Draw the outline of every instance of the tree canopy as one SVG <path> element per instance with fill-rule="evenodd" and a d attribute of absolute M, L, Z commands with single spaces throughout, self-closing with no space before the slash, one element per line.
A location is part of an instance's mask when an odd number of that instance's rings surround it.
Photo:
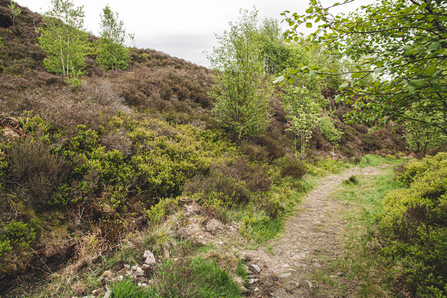
<path fill-rule="evenodd" d="M 241 16 L 238 22 L 230 23 L 231 27 L 230 31 L 225 31 L 223 36 L 217 36 L 219 47 L 213 49 L 213 53 L 208 57 L 214 70 L 214 76 L 215 84 L 210 95 L 216 100 L 213 112 L 222 126 L 237 134 L 238 140 L 244 137 L 258 135 L 262 133 L 268 125 L 270 121 L 269 107 L 270 97 L 273 91 L 272 83 L 265 78 L 265 65 L 261 57 L 257 40 L 257 11 L 250 12 L 241 10 Z"/>
<path fill-rule="evenodd" d="M 107 5 L 103 8 L 103 12 L 101 15 L 101 22 L 100 24 L 101 28 L 100 35 L 101 33 L 100 49 L 98 52 L 98 56 L 97 63 L 106 69 L 125 69 L 128 67 L 130 60 L 129 49 L 124 46 L 126 35 L 123 21 L 119 20 L 119 14 L 112 11 L 109 5 Z"/>
<path fill-rule="evenodd" d="M 82 70 L 85 66 L 84 55 L 85 57 L 84 49 L 88 35 L 84 30 L 84 15 L 83 6 L 76 8 L 71 0 L 51 0 L 52 9 L 44 15 L 45 26 L 41 28 L 42 34 L 39 39 L 42 49 L 46 52 L 48 56 L 44 61 L 45 65 L 49 71 L 62 74 L 68 76 L 68 75 L 76 77 L 82 74 Z"/>
<path fill-rule="evenodd" d="M 316 66 L 311 68 L 303 66 L 298 69 L 316 75 L 344 76 L 348 81 L 340 86 L 341 94 L 336 98 L 353 104 L 354 110 L 348 114 L 348 122 L 359 122 L 381 120 L 385 123 L 391 121 L 416 121 L 436 128 L 447 134 L 447 89 L 445 77 L 447 73 L 447 4 L 441 0 L 384 0 L 363 6 L 352 13 L 333 15 L 330 9 L 354 1 L 348 0 L 325 8 L 318 0 L 311 0 L 305 15 L 287 12 L 283 13 L 291 28 L 284 33 L 288 41 L 297 41 L 300 37 L 299 26 L 304 25 L 308 28 L 312 28 L 314 24 L 318 24 L 318 28 L 308 39 L 310 46 L 317 46 L 334 58 L 357 62 L 355 69 L 346 69 L 342 72 Z M 291 70 L 288 76 L 292 79 L 297 70 Z M 406 113 L 409 109 L 418 113 Z"/>

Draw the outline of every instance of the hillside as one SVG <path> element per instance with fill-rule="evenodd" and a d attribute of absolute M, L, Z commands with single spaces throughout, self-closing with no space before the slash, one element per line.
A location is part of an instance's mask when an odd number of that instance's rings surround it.
<path fill-rule="evenodd" d="M 195 254 L 207 245 L 207 237 L 215 242 L 213 223 L 219 222 L 218 229 L 231 231 L 227 239 L 241 241 L 271 239 L 282 229 L 286 213 L 296 206 L 310 186 L 302 179 L 306 172 L 316 176 L 338 171 L 344 167 L 342 161 L 358 162 L 366 154 L 392 156 L 405 151 L 402 130 L 389 127 L 371 131 L 375 123 L 364 125 L 347 125 L 341 121 L 351 106 L 335 102 L 336 91 L 324 86 L 322 94 L 328 103 L 326 109 L 332 111 L 336 125 L 343 133 L 337 144 L 329 142 L 318 128 L 313 129 L 307 160 L 295 159 L 294 136 L 288 129 L 289 125 L 278 95 L 283 91 L 277 86 L 271 105 L 272 120 L 263 135 L 247 138 L 239 143 L 236 136 L 222 128 L 212 114 L 213 100 L 209 95 L 213 82 L 213 71 L 151 49 L 130 49 L 132 64 L 125 70 L 104 71 L 96 63 L 97 36 L 89 36 L 89 50 L 85 59 L 87 65 L 81 86 L 72 86 L 62 75 L 49 73 L 43 63 L 46 55 L 39 46 L 37 29 L 43 25 L 42 16 L 23 7 L 12 26 L 8 0 L 0 0 L 0 209 L 0 292 L 10 297 L 37 290 L 42 280 L 48 280 L 53 273 L 69 268 L 81 276 L 91 264 L 120 268 L 142 258 L 143 246 L 154 251 L 158 260 L 169 260 L 171 254 L 178 258 Z M 230 253 L 222 254 L 219 265 L 231 267 L 235 276 L 240 262 Z M 203 241 L 197 239 L 191 223 L 208 231 Z M 271 235 L 259 237 L 257 229 L 270 231 Z M 196 223 L 190 214 L 201 215 L 201 220 Z M 129 248 L 135 248 L 134 255 L 125 255 Z M 169 229 L 163 226 L 165 222 L 173 223 Z M 87 291 L 79 290 L 79 296 Z"/>

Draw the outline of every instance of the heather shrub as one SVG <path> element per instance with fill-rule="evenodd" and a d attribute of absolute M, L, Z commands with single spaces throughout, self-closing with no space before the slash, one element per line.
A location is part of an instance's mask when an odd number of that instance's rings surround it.
<path fill-rule="evenodd" d="M 183 187 L 183 191 L 187 193 L 202 193 L 202 199 L 206 201 L 212 196 L 217 194 L 219 198 L 225 200 L 229 205 L 236 204 L 246 204 L 256 197 L 254 194 L 258 192 L 270 190 L 272 181 L 264 169 L 257 165 L 250 164 L 243 158 L 238 158 L 231 162 L 224 162 L 213 166 L 208 176 L 199 176 L 187 182 Z"/>
<path fill-rule="evenodd" d="M 13 143 L 9 153 L 10 177 L 9 183 L 14 182 L 24 185 L 25 189 L 31 196 L 33 204 L 44 204 L 49 202 L 52 191 L 62 183 L 68 173 L 68 166 L 64 157 L 58 155 L 51 152 L 48 146 L 41 140 L 37 139 L 24 139 Z"/>
<path fill-rule="evenodd" d="M 282 177 L 290 176 L 294 178 L 301 179 L 306 173 L 306 167 L 305 162 L 304 162 L 295 156 L 289 155 L 288 155 L 284 157 L 276 160 L 275 163 L 278 167 L 280 170 Z"/>
<path fill-rule="evenodd" d="M 268 152 L 264 146 L 259 146 L 250 142 L 246 141 L 243 141 L 240 146 L 241 150 L 244 154 L 246 156 L 252 161 L 254 161 L 265 162 L 268 158 L 269 153 Z"/>
<path fill-rule="evenodd" d="M 383 248 L 381 252 L 383 256 L 393 261 L 395 265 L 394 269 L 396 273 L 402 276 L 407 287 L 415 292 L 420 297 L 444 297 L 447 292 L 447 263 L 445 257 L 447 253 L 447 186 L 445 182 L 447 178 L 447 153 L 439 153 L 438 155 L 420 160 L 413 160 L 409 162 L 404 172 L 397 174 L 396 180 L 409 186 L 388 193 L 384 199 L 382 212 L 378 215 L 377 220 L 379 231 L 379 240 L 382 244 Z"/>

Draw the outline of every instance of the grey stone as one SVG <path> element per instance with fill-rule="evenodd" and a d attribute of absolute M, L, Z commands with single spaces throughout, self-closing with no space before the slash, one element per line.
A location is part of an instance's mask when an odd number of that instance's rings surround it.
<path fill-rule="evenodd" d="M 305 280 L 305 282 L 307 282 L 309 289 L 312 289 L 314 287 L 312 283 L 309 281 Z"/>
<path fill-rule="evenodd" d="M 103 298 L 110 298 L 112 295 L 112 291 L 108 290 L 107 291 Z"/>
<path fill-rule="evenodd" d="M 296 262 L 295 261 L 295 266 L 300 267 L 306 268 L 307 266 L 307 265 L 302 263 Z"/>
<path fill-rule="evenodd" d="M 316 268 L 320 268 L 322 266 L 318 263 L 314 263 L 314 265 Z"/>
<path fill-rule="evenodd" d="M 251 264 L 249 267 L 250 270 L 257 274 L 258 274 L 262 271 L 261 270 L 259 266 L 255 264 Z"/>
<path fill-rule="evenodd" d="M 338 276 L 342 277 L 343 275 L 343 273 L 342 272 L 338 272 L 337 275 Z"/>
<path fill-rule="evenodd" d="M 213 234 L 216 234 L 218 231 L 223 229 L 223 225 L 222 224 L 219 220 L 215 219 L 211 219 L 206 225 L 205 230 Z"/>
<path fill-rule="evenodd" d="M 146 250 L 143 256 L 147 259 L 145 259 L 144 263 L 148 265 L 155 265 L 156 263 L 155 257 L 153 253 L 150 250 Z"/>
<path fill-rule="evenodd" d="M 144 276 L 144 270 L 138 267 L 135 273 L 136 276 Z"/>
<path fill-rule="evenodd" d="M 278 276 L 280 278 L 287 278 L 293 274 L 290 273 L 284 273 Z"/>
<path fill-rule="evenodd" d="M 258 282 L 258 279 L 249 279 L 249 283 L 250 285 Z"/>
<path fill-rule="evenodd" d="M 132 267 L 128 264 L 124 264 L 124 266 L 126 269 L 130 269 Z"/>

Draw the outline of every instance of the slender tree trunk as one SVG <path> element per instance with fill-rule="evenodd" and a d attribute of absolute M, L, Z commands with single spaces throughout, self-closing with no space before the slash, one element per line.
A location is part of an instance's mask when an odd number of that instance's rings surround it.
<path fill-rule="evenodd" d="M 67 47 L 67 76 L 69 75 L 70 59 L 70 37 L 68 34 Z"/>
<path fill-rule="evenodd" d="M 63 55 L 63 51 L 62 40 L 61 36 L 59 36 L 60 42 L 61 59 L 61 62 L 63 71 L 63 75 L 66 75 L 65 65 Z"/>

